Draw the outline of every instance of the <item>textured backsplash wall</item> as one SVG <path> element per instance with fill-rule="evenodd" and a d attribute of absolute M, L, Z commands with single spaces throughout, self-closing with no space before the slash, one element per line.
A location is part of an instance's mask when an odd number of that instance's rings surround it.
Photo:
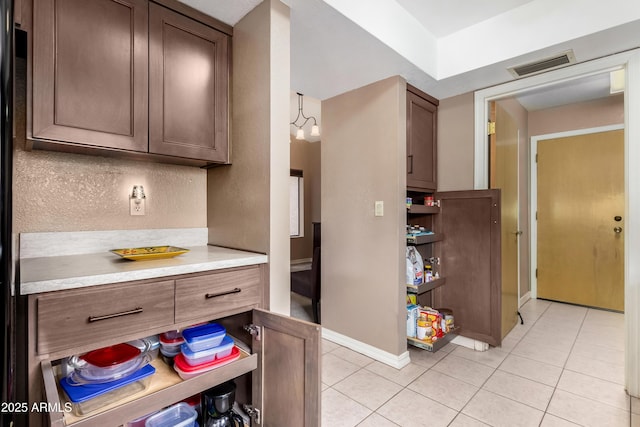
<path fill-rule="evenodd" d="M 16 138 L 14 150 L 13 199 L 14 233 L 31 232 L 173 228 L 207 227 L 207 174 L 205 170 L 194 167 L 135 161 L 94 156 L 43 151 L 25 151 L 26 88 L 24 59 L 16 62 L 16 94 L 15 98 Z M 130 216 L 129 211 L 129 196 L 134 185 L 144 185 L 146 196 L 146 216 Z"/>

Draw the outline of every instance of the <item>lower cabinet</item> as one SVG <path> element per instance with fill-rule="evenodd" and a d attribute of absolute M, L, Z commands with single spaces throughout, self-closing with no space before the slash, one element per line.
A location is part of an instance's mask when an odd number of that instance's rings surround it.
<path fill-rule="evenodd" d="M 188 322 L 181 321 L 139 324 L 138 330 L 123 328 L 121 333 L 113 332 L 106 336 L 83 334 L 82 329 L 93 323 L 87 318 L 72 330 L 80 337 L 76 343 L 55 347 L 55 352 L 45 353 L 40 351 L 35 338 L 30 337 L 29 379 L 30 407 L 34 404 L 46 406 L 47 411 L 30 413 L 29 426 L 125 426 L 130 421 L 178 402 L 229 380 L 235 380 L 238 387 L 235 400 L 254 409 L 253 425 L 289 427 L 320 426 L 320 329 L 318 325 L 279 315 L 257 307 L 248 308 L 237 300 L 242 291 L 230 293 L 235 300 L 227 301 L 207 297 L 207 291 L 201 296 L 213 305 L 210 313 L 198 309 L 196 315 L 190 317 Z M 215 321 L 223 325 L 241 350 L 239 359 L 194 377 L 184 380 L 159 357 L 152 362 L 156 370 L 147 389 L 130 397 L 105 406 L 84 416 L 75 416 L 65 408 L 66 398 L 58 385 L 61 374 L 61 359 L 70 355 L 175 329 L 179 329 L 205 321 Z M 164 284 L 170 281 L 176 285 L 169 290 L 159 287 L 156 294 L 172 292 L 176 295 L 183 284 L 217 289 L 221 280 L 223 289 L 232 281 L 231 276 L 237 275 L 236 289 L 242 289 L 246 277 L 265 277 L 266 265 L 223 270 L 209 273 L 167 278 L 154 282 Z M 56 320 L 47 315 L 48 325 L 41 324 L 40 306 L 47 307 L 48 299 L 63 297 L 66 292 L 75 299 L 82 290 L 72 290 L 29 296 L 29 318 L 33 323 L 30 330 L 54 330 Z M 125 286 L 142 289 L 139 298 L 129 295 L 127 303 L 145 310 L 144 295 L 150 291 L 144 288 L 145 282 L 131 283 L 88 288 L 84 291 L 88 298 L 95 293 L 104 298 L 106 292 L 113 291 L 112 298 Z M 124 319 L 135 325 L 138 314 L 127 314 L 99 320 L 105 324 L 114 323 L 122 324 Z M 250 285 L 248 297 L 251 301 L 254 290 Z M 220 305 L 235 306 L 235 309 L 220 308 Z M 175 312 L 176 320 L 181 310 L 176 305 Z M 60 314 L 59 321 L 64 322 L 66 315 Z M 214 313 L 224 313 L 222 318 Z"/>

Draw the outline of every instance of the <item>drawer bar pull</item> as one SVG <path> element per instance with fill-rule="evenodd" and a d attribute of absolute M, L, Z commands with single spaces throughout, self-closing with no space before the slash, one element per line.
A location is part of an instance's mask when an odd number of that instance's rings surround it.
<path fill-rule="evenodd" d="M 241 289 L 239 288 L 232 289 L 234 290 L 219 293 L 213 294 L 206 294 L 204 298 L 209 299 L 223 296 L 233 294 L 242 292 L 241 291 Z"/>
<path fill-rule="evenodd" d="M 141 313 L 143 312 L 143 308 L 141 307 L 137 307 L 137 308 L 130 310 L 122 312 L 116 313 L 100 316 L 90 316 L 88 319 L 89 323 L 118 317 Z"/>

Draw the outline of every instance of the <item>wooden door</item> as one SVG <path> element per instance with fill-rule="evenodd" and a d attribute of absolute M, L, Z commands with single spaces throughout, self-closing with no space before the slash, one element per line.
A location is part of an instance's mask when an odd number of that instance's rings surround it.
<path fill-rule="evenodd" d="M 319 325 L 290 318 L 256 308 L 253 312 L 253 323 L 263 329 L 259 340 L 254 339 L 254 352 L 258 354 L 259 359 L 258 366 L 253 375 L 254 390 L 252 399 L 254 406 L 261 411 L 261 425 L 267 427 L 319 427 L 321 423 L 320 417 L 321 387 L 320 368 L 321 338 Z"/>
<path fill-rule="evenodd" d="M 148 131 L 148 3 L 144 0 L 38 0 L 33 2 L 34 29 L 33 34 L 33 95 L 32 134 L 34 138 L 63 141 L 124 150 L 147 151 Z"/>
<path fill-rule="evenodd" d="M 501 190 L 501 281 L 502 285 L 501 298 L 502 311 L 501 330 L 503 339 L 517 323 L 518 319 L 519 288 L 519 271 L 518 267 L 519 247 L 518 205 L 519 201 L 518 188 L 518 144 L 519 130 L 516 122 L 500 104 L 494 102 L 496 116 L 492 119 L 495 124 L 495 132 L 492 136 L 491 151 L 491 177 L 490 188 L 497 188 Z"/>
<path fill-rule="evenodd" d="M 485 190 L 457 191 L 436 193 L 436 198 L 441 204 L 440 213 L 435 216 L 435 233 L 442 233 L 443 240 L 435 244 L 435 253 L 440 259 L 440 272 L 447 282 L 433 291 L 433 308 L 448 308 L 453 310 L 456 325 L 461 327 L 461 335 L 496 346 L 501 344 L 501 234 L 500 189 Z"/>
<path fill-rule="evenodd" d="M 537 186 L 537 295 L 542 298 L 620 311 L 624 309 L 624 130 L 618 130 L 538 141 Z"/>
<path fill-rule="evenodd" d="M 221 163 L 229 162 L 228 137 L 228 84 L 230 41 L 228 36 L 216 30 L 153 3 L 150 6 L 149 28 L 150 34 L 149 114 L 150 118 L 149 152 L 153 153 Z"/>
<path fill-rule="evenodd" d="M 407 127 L 407 189 L 418 191 L 435 191 L 437 187 L 437 152 L 437 109 L 438 101 L 431 97 L 408 85 L 406 105 Z"/>

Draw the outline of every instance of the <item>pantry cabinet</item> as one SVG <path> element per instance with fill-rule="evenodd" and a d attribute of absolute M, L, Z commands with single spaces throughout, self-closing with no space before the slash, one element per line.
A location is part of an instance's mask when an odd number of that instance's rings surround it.
<path fill-rule="evenodd" d="M 147 0 L 31 0 L 33 23 L 23 26 L 31 33 L 29 95 L 27 131 L 28 148 L 42 148 L 62 151 L 104 154 L 200 166 L 229 163 L 228 111 L 229 107 L 230 27 L 224 25 L 226 32 L 208 25 L 210 18 L 204 23 L 189 17 L 190 9 L 177 2 L 159 0 L 162 4 L 177 7 L 180 13 Z"/>
<path fill-rule="evenodd" d="M 411 191 L 436 191 L 437 187 L 437 109 L 439 101 L 416 88 L 407 84 L 406 103 L 406 115 L 407 139 L 406 143 L 407 161 L 407 189 Z"/>
<path fill-rule="evenodd" d="M 485 342 L 494 346 L 501 345 L 501 281 L 500 258 L 501 254 L 500 235 L 500 190 L 493 189 L 444 192 L 434 192 L 433 196 L 436 206 L 425 206 L 414 203 L 408 210 L 408 223 L 424 226 L 435 233 L 414 242 L 423 258 L 431 259 L 440 278 L 416 287 L 419 303 L 436 308 L 452 309 L 460 335 Z M 409 192 L 418 201 L 422 201 L 413 193 Z"/>
<path fill-rule="evenodd" d="M 254 425 L 291 427 L 320 425 L 320 330 L 318 325 L 264 311 L 267 265 L 261 264 L 150 280 L 28 295 L 29 337 L 29 402 L 47 402 L 50 413 L 30 413 L 30 426 L 118 426 L 232 379 L 237 379 L 240 384 L 249 384 L 248 390 L 239 389 L 237 400 L 258 410 Z M 242 352 L 238 360 L 183 381 L 175 371 L 158 358 L 152 363 L 156 370 L 148 389 L 127 399 L 115 402 L 91 414 L 79 417 L 64 411 L 65 399 L 58 386 L 60 375 L 60 360 L 68 356 L 127 341 L 212 320 L 223 324 Z M 203 304 L 211 306 L 209 310 L 203 309 Z"/>

